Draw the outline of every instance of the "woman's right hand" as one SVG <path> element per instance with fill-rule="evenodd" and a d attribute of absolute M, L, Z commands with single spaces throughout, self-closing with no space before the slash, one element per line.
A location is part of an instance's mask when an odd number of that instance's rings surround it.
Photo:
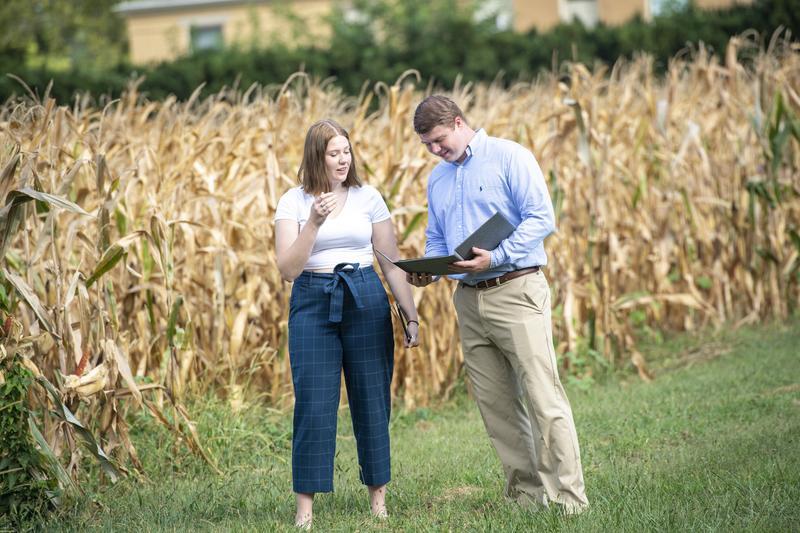
<path fill-rule="evenodd" d="M 336 208 L 336 195 L 332 192 L 327 193 L 323 193 L 319 196 L 315 198 L 310 214 L 309 221 L 319 228 L 324 223 L 327 218 Z"/>

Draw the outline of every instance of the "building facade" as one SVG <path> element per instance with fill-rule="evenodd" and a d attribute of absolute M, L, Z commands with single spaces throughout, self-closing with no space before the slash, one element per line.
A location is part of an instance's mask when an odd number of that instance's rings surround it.
<path fill-rule="evenodd" d="M 131 62 L 135 64 L 143 64 L 173 59 L 190 52 L 234 44 L 248 45 L 271 40 L 280 40 L 286 42 L 310 41 L 325 36 L 323 17 L 330 12 L 332 2 L 328 0 L 294 0 L 290 2 L 259 0 L 140 0 L 120 3 L 115 10 L 126 20 Z"/>
<path fill-rule="evenodd" d="M 306 43 L 325 38 L 327 26 L 323 19 L 330 12 L 335 0 L 137 0 L 124 2 L 117 6 L 116 11 L 126 19 L 130 56 L 133 63 L 140 64 L 173 59 L 188 52 L 234 44 L 257 44 L 277 40 L 293 44 Z M 658 14 L 670 0 L 485 0 L 479 11 L 496 13 L 498 26 L 519 31 L 537 30 L 546 31 L 560 23 L 578 19 L 589 28 L 598 24 L 615 25 L 621 24 L 638 15 L 647 20 Z M 751 3 L 755 0 L 693 0 L 700 8 L 715 9 Z"/>
<path fill-rule="evenodd" d="M 513 12 L 513 28 L 518 31 L 527 31 L 534 28 L 540 31 L 547 31 L 557 24 L 578 19 L 587 27 L 593 27 L 600 23 L 608 25 L 620 25 L 638 15 L 645 20 L 650 20 L 668 5 L 665 0 L 511 0 L 510 8 Z M 694 0 L 695 5 L 704 9 L 720 9 L 754 2 L 754 0 Z"/>

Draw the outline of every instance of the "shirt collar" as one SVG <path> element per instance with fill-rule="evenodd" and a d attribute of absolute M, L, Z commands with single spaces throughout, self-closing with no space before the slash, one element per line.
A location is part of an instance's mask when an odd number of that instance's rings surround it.
<path fill-rule="evenodd" d="M 465 165 L 475 154 L 480 154 L 486 142 L 487 135 L 484 129 L 480 128 L 475 133 L 465 150 L 467 155 L 463 162 L 460 165 Z M 454 164 L 458 165 L 460 164 L 455 163 Z"/>

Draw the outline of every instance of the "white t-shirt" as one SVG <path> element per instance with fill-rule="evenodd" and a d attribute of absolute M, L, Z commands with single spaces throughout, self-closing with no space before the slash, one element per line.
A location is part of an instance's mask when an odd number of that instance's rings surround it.
<path fill-rule="evenodd" d="M 390 213 L 379 192 L 373 186 L 366 185 L 359 187 L 349 187 L 344 206 L 336 217 L 328 217 L 319 229 L 309 260 L 304 266 L 304 270 L 319 269 L 331 269 L 340 263 L 359 263 L 360 267 L 372 265 L 373 261 L 372 244 L 372 224 L 390 218 Z M 287 191 L 279 200 L 274 217 L 274 221 L 286 219 L 296 221 L 301 231 L 308 219 L 314 200 L 313 196 L 305 193 L 301 187 L 296 187 Z"/>

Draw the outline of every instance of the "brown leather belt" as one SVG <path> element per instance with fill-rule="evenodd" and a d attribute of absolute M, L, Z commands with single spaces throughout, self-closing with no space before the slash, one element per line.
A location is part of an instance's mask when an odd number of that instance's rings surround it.
<path fill-rule="evenodd" d="M 504 283 L 525 275 L 538 272 L 541 267 L 539 266 L 535 266 L 512 271 L 504 274 L 498 277 L 478 282 L 474 285 L 470 285 L 463 283 L 460 285 L 480 290 L 496 287 Z"/>

